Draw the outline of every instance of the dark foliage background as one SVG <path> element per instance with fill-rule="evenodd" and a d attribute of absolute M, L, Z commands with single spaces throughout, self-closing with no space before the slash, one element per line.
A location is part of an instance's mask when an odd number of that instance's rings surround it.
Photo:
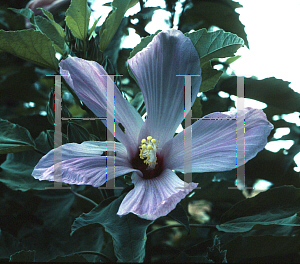
<path fill-rule="evenodd" d="M 242 263 L 246 262 L 295 263 L 300 262 L 299 249 L 300 243 L 299 222 L 300 186 L 299 173 L 294 171 L 295 164 L 293 158 L 300 150 L 298 126 L 281 119 L 274 121 L 272 116 L 300 111 L 300 95 L 289 88 L 289 82 L 272 77 L 261 80 L 245 77 L 245 97 L 264 102 L 269 106 L 263 110 L 274 126 L 268 140 L 275 141 L 273 137 L 275 129 L 288 126 L 292 132 L 280 139 L 294 140 L 294 144 L 289 151 L 270 152 L 264 149 L 246 165 L 246 185 L 251 188 L 258 179 L 266 179 L 274 185 L 266 192 L 252 191 L 228 190 L 235 185 L 236 170 L 222 173 L 211 173 L 193 174 L 193 181 L 198 182 L 201 188 L 183 200 L 168 216 L 160 218 L 153 222 L 143 221 L 130 215 L 121 222 L 113 213 L 130 187 L 125 188 L 121 196 L 121 190 L 101 191 L 90 186 L 72 186 L 72 190 L 44 190 L 54 184 L 50 182 L 40 182 L 31 176 L 32 170 L 42 156 L 53 148 L 54 122 L 54 79 L 45 75 L 56 74 L 56 68 L 49 61 L 44 65 L 34 63 L 3 51 L 3 37 L 0 41 L 0 230 L 0 261 L 62 261 L 75 262 L 98 261 L 137 261 L 156 262 L 187 262 L 210 263 L 227 262 Z M 143 116 L 146 111 L 139 88 L 127 70 L 126 62 L 132 49 L 119 48 L 122 38 L 128 34 L 128 28 L 134 28 L 137 34 L 144 38 L 150 35 L 144 30 L 158 7 L 144 7 L 144 1 L 140 0 L 141 11 L 131 16 L 124 17 L 106 48 L 101 50 L 98 46 L 102 28 L 95 27 L 96 38 L 84 41 L 73 35 L 64 20 L 69 3 L 63 5 L 53 12 L 54 19 L 65 31 L 65 43 L 55 43 L 66 53 L 99 62 L 109 74 L 123 74 L 122 78 L 116 80 L 118 86 L 125 96 Z M 183 33 L 204 28 L 210 31 L 213 25 L 235 34 L 244 40 L 245 46 L 249 46 L 244 26 L 240 21 L 236 8 L 243 8 L 239 3 L 229 0 L 185 0 L 182 4 L 178 27 Z M 196 101 L 193 107 L 193 115 L 198 118 L 215 111 L 228 111 L 235 103 L 229 98 L 223 98 L 218 95 L 220 90 L 236 96 L 236 77 L 226 73 L 235 57 L 223 62 L 216 58 L 208 62 L 214 67 L 221 66 L 221 70 L 208 80 L 211 84 Z M 62 121 L 63 142 L 82 142 L 86 140 L 106 140 L 106 129 L 100 121 Z M 0 8 L 0 30 L 13 31 L 26 29 L 24 17 L 8 8 L 24 9 L 28 1 L 7 0 L 2 2 Z M 63 85 L 63 100 L 62 117 L 90 117 L 94 115 Z M 170 12 L 170 28 L 174 25 L 176 0 L 166 0 L 166 10 Z M 130 186 L 130 174 L 117 179 L 117 186 Z M 110 220 L 104 220 L 104 216 L 110 213 Z M 84 218 L 93 219 L 82 224 Z M 132 23 L 137 17 L 139 22 Z"/>

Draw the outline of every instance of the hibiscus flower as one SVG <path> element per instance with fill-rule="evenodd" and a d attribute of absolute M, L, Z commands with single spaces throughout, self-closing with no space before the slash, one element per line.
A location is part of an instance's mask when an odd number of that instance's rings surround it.
<path fill-rule="evenodd" d="M 192 125 L 192 171 L 184 171 L 184 131 L 174 136 L 176 130 L 184 118 L 184 77 L 175 75 L 184 74 L 201 75 L 200 60 L 198 54 L 190 39 L 177 30 L 172 29 L 157 34 L 149 44 L 132 58 L 128 60 L 128 64 L 140 87 L 143 95 L 147 113 L 147 117 L 144 121 L 134 107 L 124 99 L 118 88 L 114 85 L 115 105 L 115 131 L 111 131 L 119 142 L 114 142 L 115 146 L 116 157 L 100 155 L 107 150 L 107 142 L 88 141 L 81 144 L 73 143 L 66 144 L 58 148 L 62 153 L 62 182 L 70 184 L 83 184 L 98 187 L 106 183 L 107 171 L 107 160 L 114 159 L 115 177 L 132 172 L 131 177 L 134 187 L 124 198 L 117 213 L 120 216 L 132 213 L 149 220 L 153 220 L 166 215 L 175 208 L 178 202 L 197 187 L 198 183 L 186 183 L 177 176 L 174 171 L 185 172 L 212 172 L 232 170 L 236 167 L 236 121 L 229 118 L 238 115 L 236 111 L 213 113 L 199 120 Z M 79 97 L 97 117 L 104 117 L 107 113 L 107 74 L 103 67 L 95 62 L 73 57 L 69 57 L 60 62 L 61 74 Z M 245 158 L 246 162 L 254 157 L 267 144 L 267 137 L 273 127 L 268 121 L 262 110 L 245 108 Z M 39 161 L 32 174 L 36 179 L 54 181 L 54 150 L 52 150 Z M 201 83 L 201 77 L 192 76 L 192 104 L 195 100 Z"/>

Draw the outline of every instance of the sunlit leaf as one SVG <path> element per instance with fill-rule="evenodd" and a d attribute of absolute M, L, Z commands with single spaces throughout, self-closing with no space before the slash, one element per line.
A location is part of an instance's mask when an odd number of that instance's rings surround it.
<path fill-rule="evenodd" d="M 185 35 L 190 38 L 198 53 L 200 58 L 201 65 L 205 64 L 205 63 L 214 58 L 221 58 L 234 56 L 234 54 L 239 48 L 243 46 L 244 42 L 241 38 L 234 34 L 223 31 L 225 30 L 220 30 L 208 33 L 206 29 L 201 29 L 191 33 L 186 33 Z"/>
<path fill-rule="evenodd" d="M 92 27 L 91 28 L 88 35 L 88 38 L 91 38 L 91 36 L 94 32 L 97 24 L 99 21 L 101 17 L 102 16 L 98 17 L 99 18 L 95 20 Z"/>
<path fill-rule="evenodd" d="M 88 33 L 89 20 L 91 13 L 91 11 L 87 4 L 87 0 L 72 0 L 70 5 L 67 11 L 66 12 L 66 16 L 65 20 L 67 25 L 75 37 L 84 41 L 85 41 Z"/>
<path fill-rule="evenodd" d="M 127 10 L 133 6 L 139 1 L 137 0 L 115 0 L 112 2 L 112 6 L 113 10 L 106 19 L 102 26 L 101 25 L 100 33 L 100 37 L 99 48 L 103 53 L 106 48 L 110 42 L 117 30 Z"/>

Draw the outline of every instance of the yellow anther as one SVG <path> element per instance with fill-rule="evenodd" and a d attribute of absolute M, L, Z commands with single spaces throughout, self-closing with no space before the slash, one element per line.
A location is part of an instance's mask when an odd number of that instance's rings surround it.
<path fill-rule="evenodd" d="M 140 158 L 144 160 L 144 163 L 148 165 L 150 167 L 147 169 L 154 169 L 157 163 L 157 160 L 156 153 L 158 149 L 158 143 L 159 141 L 155 139 L 150 136 L 148 136 L 147 139 L 142 139 L 141 141 L 141 145 L 139 146 L 140 150 L 140 155 L 139 153 Z"/>

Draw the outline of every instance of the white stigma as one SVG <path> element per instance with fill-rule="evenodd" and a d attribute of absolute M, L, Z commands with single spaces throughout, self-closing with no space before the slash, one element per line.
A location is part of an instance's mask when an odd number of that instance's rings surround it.
<path fill-rule="evenodd" d="M 158 145 L 159 141 L 155 139 L 154 139 L 150 136 L 148 136 L 147 139 L 142 139 L 141 141 L 141 145 L 139 146 L 140 150 L 140 155 L 139 155 L 141 159 L 147 159 L 143 162 L 149 166 L 148 169 L 154 169 L 157 163 L 157 160 L 156 153 L 158 149 Z"/>

